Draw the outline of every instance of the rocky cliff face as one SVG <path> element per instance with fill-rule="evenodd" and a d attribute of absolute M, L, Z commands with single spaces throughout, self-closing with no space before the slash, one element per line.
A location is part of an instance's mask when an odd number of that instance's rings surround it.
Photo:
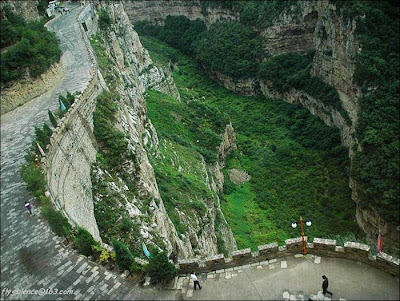
<path fill-rule="evenodd" d="M 2 115 L 18 107 L 50 90 L 53 87 L 59 84 L 65 72 L 65 66 L 61 63 L 55 63 L 45 72 L 35 79 L 28 77 L 20 81 L 16 81 L 9 86 L 2 88 L 1 107 L 1 113 Z"/>
<path fill-rule="evenodd" d="M 39 0 L 23 1 L 4 0 L 6 1 L 0 1 L 0 7 L 2 11 L 5 7 L 7 7 L 16 14 L 21 16 L 27 21 L 34 21 L 39 19 L 40 18 L 37 7 L 39 3 Z"/>
<path fill-rule="evenodd" d="M 118 109 L 116 127 L 126 134 L 129 149 L 135 156 L 123 164 L 124 171 L 130 175 L 130 181 L 135 185 L 134 189 L 128 188 L 121 178 L 97 166 L 93 170 L 92 180 L 95 188 L 94 197 L 95 203 L 106 202 L 105 197 L 112 196 L 116 202 L 110 210 L 121 210 L 130 217 L 132 222 L 139 227 L 140 237 L 149 245 L 165 246 L 168 252 L 180 258 L 186 258 L 195 256 L 208 256 L 218 253 L 216 230 L 214 225 L 217 212 L 222 215 L 218 204 L 207 205 L 207 217 L 188 218 L 181 214 L 180 219 L 188 225 L 187 235 L 178 234 L 168 215 L 161 197 L 153 168 L 147 155 L 158 156 L 162 153 L 156 130 L 147 116 L 147 109 L 143 93 L 150 88 L 170 95 L 179 101 L 179 94 L 169 71 L 153 64 L 147 50 L 142 47 L 137 33 L 133 30 L 122 3 L 111 3 L 106 6 L 114 23 L 106 35 L 104 48 L 115 69 L 118 84 L 117 89 L 121 97 L 118 103 Z M 220 160 L 216 166 L 211 167 L 204 165 L 205 177 L 213 189 L 222 186 L 220 177 L 221 173 L 220 169 L 229 150 L 235 147 L 233 128 L 228 126 L 219 149 Z M 220 227 L 227 249 L 232 250 L 236 249 L 235 240 L 224 218 Z M 132 239 L 137 233 L 131 233 Z"/>
<path fill-rule="evenodd" d="M 282 95 L 271 89 L 268 83 L 259 83 L 254 79 L 237 81 L 227 76 L 208 70 L 212 77 L 229 89 L 241 94 L 253 94 L 260 86 L 263 93 L 268 97 L 277 97 L 292 103 L 299 102 L 309 109 L 311 113 L 319 117 L 329 126 L 337 126 L 340 130 L 343 144 L 349 149 L 349 158 L 353 158 L 354 148 L 358 146 L 357 140 L 354 134 L 358 118 L 358 101 L 362 95 L 359 89 L 353 82 L 356 55 L 362 51 L 356 37 L 355 32 L 357 24 L 353 20 L 344 18 L 333 2 L 326 0 L 320 1 L 299 1 L 289 9 L 285 10 L 273 20 L 273 24 L 266 28 L 255 28 L 260 34 L 265 55 L 277 55 L 290 52 L 304 53 L 312 49 L 316 50 L 311 74 L 318 76 L 338 91 L 343 109 L 347 112 L 351 121 L 350 125 L 333 107 L 327 106 L 303 92 L 292 90 Z M 136 1 L 131 4 L 127 4 L 127 11 L 132 21 L 149 20 L 162 25 L 167 15 L 183 15 L 192 20 L 199 18 L 205 20 L 208 25 L 219 19 L 224 19 L 238 20 L 238 14 L 228 10 L 214 8 L 210 10 L 208 19 L 203 15 L 200 1 L 171 1 L 160 3 L 160 1 Z M 379 224 L 373 221 L 379 220 L 381 224 L 381 229 L 385 229 L 384 237 L 392 246 L 399 245 L 399 232 L 392 226 L 382 220 L 373 209 L 363 209 L 355 192 L 355 183 L 351 178 L 349 184 L 353 191 L 352 199 L 358 204 L 356 214 L 359 225 L 366 233 L 369 240 L 375 243 Z"/>
<path fill-rule="evenodd" d="M 117 120 L 116 127 L 126 134 L 129 149 L 134 154 L 135 158 L 124 163 L 124 169 L 130 176 L 130 181 L 134 183 L 133 195 L 121 179 L 100 168 L 94 168 L 92 181 L 106 187 L 109 194 L 118 196 L 118 202 L 115 206 L 123 209 L 129 216 L 134 224 L 139 226 L 140 235 L 147 244 L 164 244 L 168 252 L 179 252 L 184 257 L 190 255 L 177 236 L 176 231 L 167 214 L 159 193 L 153 169 L 149 162 L 144 146 L 144 142 L 148 137 L 157 137 L 153 127 L 146 115 L 146 106 L 143 96 L 145 89 L 149 87 L 179 98 L 179 94 L 173 82 L 171 75 L 160 68 L 152 67 L 152 62 L 146 49 L 142 45 L 137 34 L 132 27 L 122 5 L 117 3 L 106 5 L 109 13 L 114 22 L 113 29 L 107 32 L 104 47 L 108 57 L 112 61 L 118 81 L 117 90 L 121 96 L 118 106 Z M 97 190 L 94 196 L 95 202 L 104 202 L 104 196 Z M 152 138 L 151 142 L 156 143 L 158 139 Z"/>
<path fill-rule="evenodd" d="M 126 11 L 132 23 L 145 20 L 151 21 L 159 25 L 163 25 L 166 17 L 169 15 L 176 16 L 184 15 L 191 20 L 194 20 L 198 18 L 202 20 L 208 25 L 217 21 L 218 20 L 238 20 L 238 14 L 228 9 L 225 9 L 217 6 L 212 8 L 205 8 L 199 0 L 179 0 L 169 1 L 151 0 L 149 1 L 124 1 L 124 6 L 126 7 Z"/>

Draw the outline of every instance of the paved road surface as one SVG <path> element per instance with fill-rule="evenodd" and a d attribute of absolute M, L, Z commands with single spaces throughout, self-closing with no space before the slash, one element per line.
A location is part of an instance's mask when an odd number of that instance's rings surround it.
<path fill-rule="evenodd" d="M 181 281 L 182 290 L 161 291 L 154 288 L 141 288 L 121 277 L 91 263 L 71 250 L 62 246 L 59 240 L 49 230 L 47 225 L 39 216 L 31 217 L 24 207 L 24 200 L 32 201 L 17 171 L 24 160 L 24 153 L 31 143 L 34 133 L 33 127 L 48 120 L 47 109 L 56 110 L 58 95 L 83 90 L 88 83 L 89 59 L 75 18 L 80 8 L 71 6 L 71 13 L 52 20 L 48 27 L 58 35 L 63 53 L 62 62 L 65 68 L 65 75 L 59 84 L 51 91 L 14 110 L 1 117 L 1 299 L 58 300 L 69 299 L 137 299 L 141 300 L 174 299 L 281 299 L 283 292 L 287 291 L 292 295 L 317 293 L 321 282 L 320 276 L 323 272 L 330 277 L 332 289 L 337 297 L 361 299 L 387 298 L 398 299 L 398 279 L 364 265 L 328 259 L 317 265 L 305 259 L 297 259 L 297 263 L 287 258 L 288 269 L 281 268 L 280 263 L 271 263 L 268 267 L 243 269 L 241 273 L 235 271 L 213 276 L 203 275 L 203 290 L 194 292 L 187 281 Z M 14 294 L 7 296 L 5 290 L 26 289 L 39 289 L 41 288 L 56 290 L 73 290 L 73 295 L 20 295 Z"/>

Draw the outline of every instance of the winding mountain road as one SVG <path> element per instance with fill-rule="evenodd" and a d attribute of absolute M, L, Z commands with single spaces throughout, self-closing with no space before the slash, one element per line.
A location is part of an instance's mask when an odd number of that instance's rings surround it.
<path fill-rule="evenodd" d="M 60 82 L 51 90 L 1 117 L 1 299 L 84 299 L 160 299 L 158 295 L 168 298 L 168 294 L 150 289 L 140 290 L 134 284 L 95 265 L 72 250 L 63 246 L 60 239 L 51 233 L 45 221 L 38 214 L 31 217 L 23 205 L 25 200 L 36 203 L 27 191 L 19 173 L 19 169 L 24 160 L 24 156 L 34 137 L 34 127 L 49 121 L 47 110 L 56 111 L 58 104 L 58 94 L 65 95 L 67 91 L 72 92 L 81 91 L 88 85 L 90 61 L 76 18 L 82 8 L 70 5 L 70 13 L 65 15 L 59 15 L 47 24 L 48 29 L 55 32 L 60 41 L 60 47 L 63 53 L 61 59 L 64 75 Z M 56 290 L 72 290 L 73 294 L 46 294 L 38 295 L 18 294 L 17 289 L 42 289 L 40 288 Z M 13 295 L 9 292 L 14 290 Z"/>

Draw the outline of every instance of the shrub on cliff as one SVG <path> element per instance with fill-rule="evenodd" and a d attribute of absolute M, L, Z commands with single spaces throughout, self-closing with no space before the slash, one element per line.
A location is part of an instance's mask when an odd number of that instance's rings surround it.
<path fill-rule="evenodd" d="M 86 256 L 92 255 L 93 251 L 92 246 L 97 244 L 97 243 L 92 236 L 86 229 L 79 227 L 77 229 L 77 233 L 75 237 L 75 243 L 79 250 L 79 252 Z"/>
<path fill-rule="evenodd" d="M 146 269 L 147 274 L 151 277 L 151 283 L 156 284 L 166 284 L 173 280 L 177 274 L 177 270 L 173 264 L 169 261 L 166 252 L 152 252 L 152 256 Z"/>
<path fill-rule="evenodd" d="M 116 240 L 113 240 L 112 242 L 116 256 L 116 262 L 118 266 L 121 271 L 127 270 L 131 270 L 130 269 L 134 262 L 134 258 L 132 254 L 128 248 L 121 242 Z"/>
<path fill-rule="evenodd" d="M 50 205 L 45 205 L 41 210 L 41 212 L 45 219 L 48 221 L 50 228 L 56 235 L 67 238 L 70 234 L 71 229 L 71 225 L 69 224 L 68 220 L 61 212 L 56 210 Z"/>
<path fill-rule="evenodd" d="M 112 20 L 107 10 L 103 9 L 99 11 L 99 21 L 98 19 L 99 28 L 104 31 L 105 30 L 109 28 L 112 23 Z"/>

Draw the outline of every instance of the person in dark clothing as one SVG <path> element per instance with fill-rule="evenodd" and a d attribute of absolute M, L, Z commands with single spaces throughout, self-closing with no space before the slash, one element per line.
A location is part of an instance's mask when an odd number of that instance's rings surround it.
<path fill-rule="evenodd" d="M 194 283 L 194 290 L 196 290 L 196 285 L 200 288 L 198 289 L 202 289 L 202 287 L 201 287 L 199 282 L 197 276 L 196 276 L 194 271 L 193 270 L 190 276 Z"/>
<path fill-rule="evenodd" d="M 25 207 L 33 217 L 35 215 L 34 213 L 34 209 L 32 205 L 27 201 L 25 201 Z"/>
<path fill-rule="evenodd" d="M 332 296 L 333 296 L 333 292 L 332 294 L 329 290 L 328 292 L 328 284 L 329 286 L 328 278 L 324 275 L 323 274 L 322 279 L 324 279 L 322 284 L 323 294 L 325 297 L 326 293 L 327 293 L 331 295 Z"/>

